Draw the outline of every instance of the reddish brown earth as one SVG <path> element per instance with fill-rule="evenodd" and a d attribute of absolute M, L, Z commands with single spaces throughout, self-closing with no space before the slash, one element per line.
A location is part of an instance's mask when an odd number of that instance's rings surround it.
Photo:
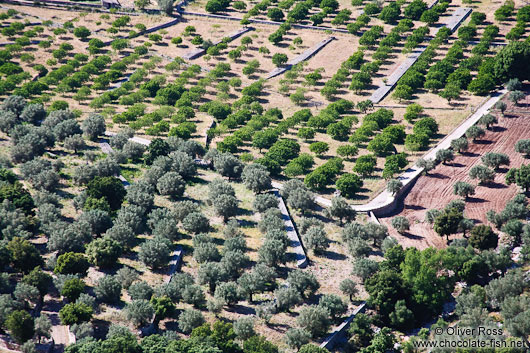
<path fill-rule="evenodd" d="M 461 198 L 453 194 L 453 186 L 456 181 L 464 181 L 476 186 L 478 181 L 470 179 L 468 175 L 469 171 L 473 166 L 482 164 L 481 157 L 488 152 L 494 152 L 505 153 L 510 157 L 511 163 L 509 167 L 519 167 L 530 162 L 514 150 L 514 145 L 518 140 L 530 138 L 530 108 L 509 106 L 505 117 L 499 116 L 499 123 L 487 130 L 485 136 L 475 143 L 470 143 L 470 147 L 466 154 L 457 154 L 452 164 L 444 165 L 440 164 L 426 176 L 421 176 L 395 212 L 391 216 L 380 219 L 381 223 L 387 225 L 391 234 L 405 247 L 413 246 L 421 249 L 431 246 L 439 248 L 446 246 L 446 240 L 435 233 L 431 225 L 424 221 L 426 211 L 430 209 L 440 209 L 444 207 L 452 200 Z M 495 182 L 490 185 L 478 185 L 475 194 L 467 200 L 464 215 L 478 223 L 487 223 L 486 212 L 491 209 L 498 211 L 502 210 L 508 201 L 516 195 L 520 189 L 515 185 L 506 186 L 505 181 L 505 175 L 508 169 L 501 169 L 496 175 Z M 398 215 L 407 217 L 411 225 L 408 234 L 401 235 L 394 230 L 391 225 L 391 218 Z M 461 235 L 452 236 L 450 239 L 461 237 Z"/>

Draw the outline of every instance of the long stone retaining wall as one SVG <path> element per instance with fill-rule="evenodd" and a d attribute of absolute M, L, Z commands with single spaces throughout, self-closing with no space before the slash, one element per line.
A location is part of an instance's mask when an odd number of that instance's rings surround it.
<path fill-rule="evenodd" d="M 307 256 L 301 242 L 299 235 L 296 230 L 290 216 L 284 201 L 280 194 L 278 190 L 274 190 L 274 194 L 277 198 L 279 203 L 279 208 L 282 214 L 283 219 L 285 224 L 287 235 L 291 243 L 291 246 L 294 250 L 296 258 L 297 266 L 299 268 L 305 268 L 308 264 Z"/>
<path fill-rule="evenodd" d="M 349 317 L 329 335 L 326 339 L 320 346 L 320 348 L 324 348 L 330 350 L 342 339 L 344 338 L 344 335 L 348 329 L 351 323 L 357 314 L 364 312 L 366 303 L 364 302 L 356 308 L 350 317 Z"/>
<path fill-rule="evenodd" d="M 392 196 L 386 189 L 370 202 L 364 205 L 352 205 L 353 209 L 359 212 L 367 212 L 372 211 L 375 216 L 380 217 L 390 214 L 396 207 L 398 203 L 408 192 L 413 186 L 418 177 L 421 175 L 424 169 L 414 165 L 397 178 L 402 182 L 403 186 L 397 194 Z M 422 157 L 425 159 L 435 159 L 436 152 L 440 150 L 449 148 L 452 140 L 462 137 L 469 128 L 477 123 L 482 116 L 488 113 L 491 108 L 498 102 L 507 91 L 504 89 L 493 94 L 472 114 L 460 125 L 443 139 L 433 148 Z"/>
<path fill-rule="evenodd" d="M 94 12 L 99 12 L 110 13 L 110 11 L 102 7 L 101 3 L 89 3 L 75 2 L 56 0 L 37 0 L 33 1 L 25 0 L 2 0 L 2 2 L 15 5 L 24 6 L 32 6 L 52 8 L 57 8 L 66 10 L 75 9 L 87 9 Z M 138 16 L 142 13 L 134 12 L 134 8 L 121 8 L 121 11 L 112 12 L 115 14 L 121 15 Z M 159 10 L 150 10 L 145 12 L 154 13 L 159 13 Z"/>
<path fill-rule="evenodd" d="M 179 271 L 182 263 L 182 259 L 184 251 L 183 250 L 182 246 L 178 245 L 177 245 L 175 249 L 171 254 L 171 259 L 169 263 L 168 274 L 168 278 L 163 282 L 168 283 L 169 283 L 173 277 L 174 274 Z"/>
<path fill-rule="evenodd" d="M 5 43 L 0 43 L 0 47 L 4 47 L 10 45 L 17 44 L 14 42 L 3 42 Z M 30 44 L 38 44 L 42 41 L 36 40 L 32 40 L 31 39 Z"/>
<path fill-rule="evenodd" d="M 175 25 L 180 22 L 180 18 L 176 18 L 168 22 L 154 26 L 136 34 L 134 37 L 124 36 L 120 36 L 116 38 L 120 39 L 128 39 L 151 33 L 159 30 L 162 29 L 168 28 Z M 112 40 L 104 42 L 104 45 L 107 46 L 111 44 L 115 39 Z"/>
<path fill-rule="evenodd" d="M 390 214 L 396 207 L 399 200 L 401 200 L 413 186 L 418 177 L 422 174 L 423 169 L 415 165 L 408 169 L 397 178 L 402 182 L 403 186 L 394 196 L 386 190 L 383 191 L 368 203 L 361 205 L 351 205 L 351 208 L 358 212 L 370 213 L 370 217 L 376 218 Z M 450 148 L 450 144 L 452 140 L 462 137 L 469 128 L 477 123 L 479 119 L 489 111 L 494 105 L 507 91 L 504 89 L 493 94 L 480 105 L 474 113 L 469 116 L 466 120 L 443 139 L 433 148 L 421 157 L 427 159 L 435 159 L 437 150 Z M 328 199 L 317 195 L 314 200 L 320 205 L 324 207 L 330 207 L 332 202 Z M 273 188 L 281 189 L 283 184 L 273 181 Z"/>
<path fill-rule="evenodd" d="M 305 51 L 293 59 L 286 63 L 286 65 L 280 68 L 277 68 L 266 75 L 265 78 L 267 80 L 277 76 L 289 70 L 295 65 L 310 58 L 310 57 L 314 55 L 324 47 L 330 42 L 337 38 L 333 37 L 330 37 L 323 40 L 317 44 L 313 47 Z"/>
<path fill-rule="evenodd" d="M 196 49 L 191 51 L 183 55 L 182 58 L 186 60 L 191 60 L 199 57 L 205 54 L 207 50 L 202 48 L 198 48 Z M 233 33 L 228 36 L 231 40 L 233 40 L 250 31 L 255 29 L 252 27 L 244 27 Z M 217 45 L 223 41 L 221 40 L 214 42 L 213 45 Z"/>

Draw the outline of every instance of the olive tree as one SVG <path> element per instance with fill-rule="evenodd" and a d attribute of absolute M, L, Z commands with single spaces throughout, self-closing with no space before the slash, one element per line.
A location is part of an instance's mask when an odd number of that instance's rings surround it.
<path fill-rule="evenodd" d="M 213 160 L 214 169 L 218 172 L 223 176 L 228 177 L 229 181 L 233 178 L 238 179 L 241 175 L 243 170 L 243 166 L 241 161 L 236 157 L 230 153 L 222 153 L 215 157 Z"/>
<path fill-rule="evenodd" d="M 204 284 L 208 285 L 210 294 L 214 294 L 216 287 L 226 276 L 224 269 L 218 262 L 205 262 L 200 265 L 198 272 L 198 280 L 200 284 Z"/>
<path fill-rule="evenodd" d="M 121 294 L 122 287 L 120 282 L 113 276 L 108 276 L 108 275 L 101 278 L 98 282 L 94 290 L 97 298 L 102 301 L 108 303 L 114 303 L 119 302 Z"/>
<path fill-rule="evenodd" d="M 338 296 L 334 294 L 324 294 L 319 300 L 318 306 L 323 308 L 327 310 L 332 319 L 334 320 L 346 313 L 347 309 L 347 304 L 343 302 L 343 300 Z"/>
<path fill-rule="evenodd" d="M 205 321 L 204 317 L 200 311 L 193 309 L 186 309 L 179 315 L 178 322 L 178 326 L 181 331 L 187 334 L 191 333 L 193 329 L 202 325 Z"/>
<path fill-rule="evenodd" d="M 315 254 L 319 254 L 329 247 L 329 241 L 323 228 L 324 227 L 318 227 L 314 226 L 314 227 L 309 228 L 309 230 L 302 235 L 302 239 L 305 246 L 309 249 L 313 250 Z"/>
<path fill-rule="evenodd" d="M 472 179 L 478 179 L 480 183 L 481 184 L 485 184 L 493 181 L 495 176 L 495 175 L 494 171 L 487 167 L 482 165 L 475 165 L 469 172 L 469 177 Z"/>
<path fill-rule="evenodd" d="M 255 198 L 253 202 L 253 209 L 257 212 L 262 213 L 269 209 L 278 207 L 278 201 L 277 197 L 271 194 L 260 194 L 255 196 Z"/>
<path fill-rule="evenodd" d="M 346 200 L 346 199 L 340 196 L 336 196 L 331 199 L 331 206 L 327 210 L 328 215 L 333 218 L 339 218 L 339 225 L 343 225 L 343 220 L 350 221 L 356 218 L 356 213 Z"/>
<path fill-rule="evenodd" d="M 464 137 L 460 137 L 451 141 L 451 147 L 452 149 L 461 153 L 467 150 L 469 146 L 468 140 Z"/>
<path fill-rule="evenodd" d="M 494 169 L 494 170 L 498 170 L 499 167 L 503 165 L 508 166 L 510 165 L 510 159 L 507 154 L 502 153 L 488 152 L 481 157 L 482 162 L 488 167 L 490 167 Z"/>
<path fill-rule="evenodd" d="M 339 289 L 345 294 L 349 296 L 350 301 L 352 301 L 354 296 L 359 292 L 354 281 L 348 278 L 345 278 L 339 285 Z"/>
<path fill-rule="evenodd" d="M 451 161 L 454 159 L 454 155 L 452 151 L 448 149 L 441 149 L 436 152 L 436 159 L 437 161 L 442 163 L 443 164 L 447 164 L 445 163 Z"/>
<path fill-rule="evenodd" d="M 144 264 L 152 269 L 158 269 L 168 264 L 170 257 L 171 249 L 171 245 L 170 241 L 165 238 L 156 237 L 143 243 L 138 254 L 139 258 Z"/>
<path fill-rule="evenodd" d="M 84 134 L 92 140 L 96 140 L 98 136 L 103 135 L 106 129 L 104 117 L 102 115 L 93 113 L 86 119 L 82 123 L 81 128 Z"/>
<path fill-rule="evenodd" d="M 40 316 L 35 318 L 34 322 L 35 326 L 35 335 L 37 338 L 38 342 L 40 342 L 42 337 L 49 338 L 51 337 L 51 333 L 52 325 L 51 321 L 46 314 L 41 313 L 41 315 Z"/>
<path fill-rule="evenodd" d="M 240 300 L 240 296 L 238 292 L 238 285 L 234 282 L 223 282 L 218 285 L 215 290 L 214 298 L 221 301 L 228 306 L 232 306 L 236 304 Z"/>
<path fill-rule="evenodd" d="M 81 150 L 82 150 L 86 148 L 86 144 L 84 139 L 83 138 L 80 134 L 75 134 L 73 135 L 65 138 L 64 142 L 64 146 L 66 149 L 73 150 L 76 155 L 80 149 Z"/>
<path fill-rule="evenodd" d="M 476 126 L 471 126 L 466 132 L 465 134 L 467 138 L 471 138 L 473 141 L 474 142 L 480 137 L 484 136 L 485 135 L 485 131 L 480 127 Z"/>
<path fill-rule="evenodd" d="M 185 186 L 185 182 L 179 174 L 175 172 L 168 172 L 158 180 L 157 185 L 157 189 L 161 195 L 167 195 L 172 199 L 176 199 L 182 196 L 184 192 Z"/>
<path fill-rule="evenodd" d="M 457 181 L 453 186 L 453 193 L 456 195 L 463 197 L 466 199 L 471 195 L 475 195 L 475 186 L 472 185 L 468 183 L 461 181 Z"/>
<path fill-rule="evenodd" d="M 252 317 L 248 316 L 243 316 L 234 322 L 233 329 L 238 338 L 244 341 L 253 336 L 256 335 L 254 328 L 254 320 Z"/>
<path fill-rule="evenodd" d="M 208 218 L 199 212 L 192 212 L 185 217 L 182 221 L 183 228 L 187 231 L 195 234 L 208 231 L 209 227 L 210 227 Z"/>
<path fill-rule="evenodd" d="M 312 337 L 319 337 L 323 335 L 328 331 L 330 324 L 330 316 L 329 312 L 325 308 L 318 306 L 304 306 L 300 311 L 299 315 L 297 319 L 297 323 L 304 329 L 309 332 Z"/>
<path fill-rule="evenodd" d="M 516 142 L 515 147 L 516 152 L 523 154 L 526 157 L 524 158 L 528 158 L 529 155 L 530 157 L 530 139 L 523 139 Z"/>
<path fill-rule="evenodd" d="M 298 328 L 290 328 L 285 334 L 285 341 L 289 347 L 298 350 L 305 344 L 309 343 L 311 336 L 309 332 L 304 329 Z"/>
<path fill-rule="evenodd" d="M 108 229 L 104 235 L 105 238 L 111 239 L 117 242 L 121 246 L 124 251 L 130 250 L 133 246 L 136 240 L 136 235 L 132 228 L 129 225 L 121 223 L 115 223 L 112 227 Z"/>
<path fill-rule="evenodd" d="M 154 315 L 154 309 L 148 300 L 142 299 L 134 300 L 126 305 L 125 310 L 126 315 L 127 319 L 133 322 L 136 327 L 144 326 L 151 321 Z"/>
<path fill-rule="evenodd" d="M 151 299 L 151 298 L 153 294 L 153 289 L 147 282 L 143 281 L 132 283 L 128 290 L 128 293 L 132 301 L 137 300 L 143 299 L 147 300 Z"/>
<path fill-rule="evenodd" d="M 387 184 L 387 191 L 391 193 L 394 196 L 403 186 L 402 182 L 400 180 L 396 179 L 391 179 Z"/>
<path fill-rule="evenodd" d="M 142 157 L 146 150 L 146 147 L 142 144 L 131 141 L 127 141 L 123 146 L 122 151 L 125 155 L 128 158 L 135 162 L 138 162 Z"/>
<path fill-rule="evenodd" d="M 378 271 L 379 267 L 379 264 L 373 260 L 365 258 L 359 258 L 354 261 L 352 273 L 357 276 L 360 277 L 363 282 L 368 278 Z"/>
<path fill-rule="evenodd" d="M 392 219 L 391 223 L 393 228 L 395 229 L 401 234 L 405 233 L 406 231 L 410 229 L 410 224 L 407 218 L 403 216 L 397 216 Z"/>
<path fill-rule="evenodd" d="M 266 167 L 260 164 L 254 163 L 255 164 L 250 164 L 244 167 L 241 177 L 243 182 L 247 188 L 251 190 L 256 193 L 260 193 L 267 190 L 271 188 L 271 181 L 270 174 L 267 170 Z"/>
<path fill-rule="evenodd" d="M 425 160 L 427 159 L 420 158 L 416 163 L 416 164 L 419 168 L 423 168 L 426 175 L 428 175 L 429 171 L 431 171 L 436 166 L 435 162 L 431 159 Z"/>
<path fill-rule="evenodd" d="M 275 302 L 276 308 L 279 312 L 285 311 L 289 312 L 291 308 L 303 301 L 299 292 L 294 288 L 286 287 L 282 287 L 274 291 Z"/>
<path fill-rule="evenodd" d="M 486 129 L 489 129 L 491 125 L 492 125 L 498 122 L 498 120 L 494 115 L 490 114 L 485 114 L 479 119 L 478 124 L 486 126 Z"/>
<path fill-rule="evenodd" d="M 238 211 L 238 204 L 239 202 L 235 196 L 223 194 L 216 198 L 214 203 L 214 207 L 216 214 L 222 217 L 225 224 L 229 218 L 236 215 Z"/>
<path fill-rule="evenodd" d="M 297 290 L 303 298 L 307 298 L 316 292 L 320 286 L 314 274 L 310 272 L 306 272 L 301 270 L 295 270 L 290 272 L 287 278 L 287 281 L 291 287 Z"/>
<path fill-rule="evenodd" d="M 285 243 L 280 240 L 274 239 L 266 239 L 258 250 L 258 261 L 272 267 L 276 267 L 286 262 L 286 247 Z"/>
<path fill-rule="evenodd" d="M 137 271 L 129 267 L 123 267 L 116 272 L 116 277 L 117 279 L 121 284 L 123 288 L 128 289 L 132 284 L 132 283 L 138 279 L 139 275 Z"/>

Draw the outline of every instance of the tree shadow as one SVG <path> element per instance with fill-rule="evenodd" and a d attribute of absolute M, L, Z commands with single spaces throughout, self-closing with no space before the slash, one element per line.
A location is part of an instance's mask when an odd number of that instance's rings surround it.
<path fill-rule="evenodd" d="M 493 143 L 493 141 L 489 140 L 477 140 L 473 141 L 475 144 L 484 145 L 488 145 Z"/>
<path fill-rule="evenodd" d="M 338 261 L 347 259 L 347 256 L 344 255 L 330 250 L 323 250 L 320 255 L 330 260 L 334 260 Z"/>
<path fill-rule="evenodd" d="M 405 204 L 404 209 L 415 210 L 424 210 L 425 208 L 425 207 L 418 205 L 406 205 Z"/>
<path fill-rule="evenodd" d="M 256 227 L 257 223 L 258 222 L 246 220 L 238 220 L 240 227 L 245 228 L 251 228 Z"/>
<path fill-rule="evenodd" d="M 238 206 L 237 215 L 240 215 L 249 216 L 254 214 L 254 212 L 248 209 L 239 207 Z"/>
<path fill-rule="evenodd" d="M 430 173 L 425 176 L 427 176 L 438 179 L 449 179 L 450 177 L 446 175 L 439 173 Z"/>
<path fill-rule="evenodd" d="M 494 189 L 504 189 L 509 187 L 505 185 L 505 184 L 493 182 L 489 182 L 489 183 L 485 185 L 486 187 Z"/>
<path fill-rule="evenodd" d="M 255 315 L 256 313 L 255 309 L 249 306 L 241 305 L 242 304 L 237 304 L 226 310 L 228 311 L 239 314 L 246 315 Z"/>
<path fill-rule="evenodd" d="M 480 154 L 468 151 L 465 151 L 461 153 L 462 156 L 469 157 L 478 157 L 479 155 Z"/>
<path fill-rule="evenodd" d="M 402 233 L 401 234 L 401 235 L 407 238 L 416 240 L 420 240 L 424 238 L 423 236 L 420 236 L 412 234 L 408 232 L 404 232 Z"/>
<path fill-rule="evenodd" d="M 495 125 L 497 126 L 494 126 L 490 127 L 490 131 L 497 132 L 502 132 L 508 130 L 504 127 L 500 126 Z"/>
<path fill-rule="evenodd" d="M 470 203 L 483 203 L 488 201 L 486 200 L 481 198 L 473 197 L 468 197 L 466 201 Z"/>

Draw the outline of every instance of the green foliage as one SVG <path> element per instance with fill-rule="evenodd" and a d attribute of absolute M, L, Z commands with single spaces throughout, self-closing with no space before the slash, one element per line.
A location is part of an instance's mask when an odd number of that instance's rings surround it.
<path fill-rule="evenodd" d="M 273 64 L 279 67 L 286 63 L 288 59 L 287 55 L 281 53 L 277 53 L 272 56 L 272 60 Z"/>
<path fill-rule="evenodd" d="M 343 174 L 337 181 L 336 185 L 338 190 L 340 190 L 342 195 L 348 198 L 353 198 L 360 190 L 363 184 L 363 182 L 360 177 L 354 174 Z"/>
<path fill-rule="evenodd" d="M 154 310 L 149 301 L 144 299 L 134 300 L 125 307 L 126 316 L 128 320 L 131 320 L 133 324 L 137 327 L 143 326 L 152 320 L 154 314 Z"/>
<path fill-rule="evenodd" d="M 371 175 L 374 171 L 375 170 L 376 162 L 377 162 L 375 156 L 371 155 L 363 155 L 357 158 L 353 171 L 357 173 L 364 177 Z"/>
<path fill-rule="evenodd" d="M 178 323 L 179 329 L 185 333 L 191 333 L 193 329 L 198 327 L 202 325 L 205 321 L 203 316 L 200 311 L 193 309 L 186 309 L 179 315 Z"/>
<path fill-rule="evenodd" d="M 473 167 L 472 167 L 470 171 L 469 172 L 469 177 L 472 179 L 478 179 L 480 184 L 486 184 L 492 182 L 494 179 L 495 175 L 494 171 L 487 167 L 482 165 L 477 165 Z"/>
<path fill-rule="evenodd" d="M 508 19 L 508 18 L 512 16 L 515 8 L 514 3 L 513 1 L 508 0 L 494 12 L 495 20 L 500 21 L 504 21 Z"/>
<path fill-rule="evenodd" d="M 424 1 L 420 0 L 413 0 L 412 2 L 408 4 L 404 11 L 404 16 L 409 19 L 414 20 L 419 20 L 424 11 L 427 10 L 427 5 Z"/>
<path fill-rule="evenodd" d="M 482 250 L 493 248 L 496 248 L 498 243 L 498 237 L 489 226 L 483 225 L 476 225 L 471 231 L 471 235 L 469 239 L 469 244 L 475 248 Z"/>
<path fill-rule="evenodd" d="M 436 217 L 434 224 L 434 230 L 441 236 L 445 235 L 448 239 L 449 235 L 457 233 L 459 224 L 463 217 L 461 212 L 453 208 L 443 210 L 443 213 Z"/>
<path fill-rule="evenodd" d="M 175 311 L 175 306 L 171 299 L 165 295 L 161 297 L 155 297 L 151 298 L 150 302 L 154 310 L 155 314 L 155 320 L 161 320 L 172 315 Z"/>
<path fill-rule="evenodd" d="M 330 325 L 330 315 L 327 309 L 324 308 L 320 306 L 304 306 L 300 311 L 300 313 L 297 319 L 298 324 L 304 329 L 310 333 L 312 337 L 318 337 L 324 335 L 327 331 Z"/>
<path fill-rule="evenodd" d="M 530 164 L 528 165 L 523 165 L 519 168 L 511 168 L 506 175 L 506 183 L 509 185 L 513 183 L 517 184 L 521 188 L 527 193 L 530 188 Z"/>
<path fill-rule="evenodd" d="M 80 274 L 85 276 L 89 267 L 89 263 L 84 254 L 80 253 L 68 252 L 61 255 L 57 258 L 57 263 L 54 269 L 54 273 L 65 274 Z"/>
<path fill-rule="evenodd" d="M 93 312 L 92 308 L 85 304 L 71 303 L 64 305 L 59 312 L 60 319 L 63 325 L 70 325 L 77 324 L 91 320 Z"/>
<path fill-rule="evenodd" d="M 5 322 L 5 326 L 10 333 L 11 337 L 19 343 L 23 343 L 31 339 L 34 333 L 34 320 L 28 312 L 22 310 L 18 310 L 12 312 L 7 318 Z"/>
<path fill-rule="evenodd" d="M 67 298 L 70 302 L 74 302 L 75 301 L 79 298 L 80 294 L 84 292 L 85 290 L 85 283 L 81 280 L 77 278 L 72 278 L 65 281 L 62 288 L 61 293 L 62 296 Z"/>
<path fill-rule="evenodd" d="M 109 237 L 104 237 L 97 239 L 93 240 L 86 248 L 86 253 L 89 261 L 93 264 L 101 268 L 109 268 L 115 265 L 119 256 L 122 254 L 122 247 L 118 242 L 114 240 Z"/>

